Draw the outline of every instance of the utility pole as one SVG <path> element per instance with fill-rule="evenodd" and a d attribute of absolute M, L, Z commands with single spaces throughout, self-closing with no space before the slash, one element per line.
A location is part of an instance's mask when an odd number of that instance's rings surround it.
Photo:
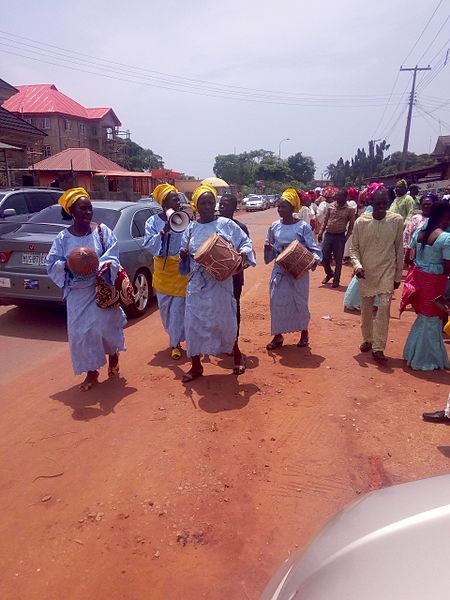
<path fill-rule="evenodd" d="M 415 99 L 415 89 L 417 72 L 422 71 L 427 71 L 431 70 L 431 66 L 425 67 L 418 67 L 417 65 L 413 68 L 405 68 L 401 67 L 399 71 L 404 71 L 413 72 L 412 86 L 410 95 L 408 113 L 406 125 L 405 133 L 402 156 L 401 167 L 402 171 L 406 168 L 408 147 L 409 143 L 410 132 L 411 126 L 412 112 Z"/>

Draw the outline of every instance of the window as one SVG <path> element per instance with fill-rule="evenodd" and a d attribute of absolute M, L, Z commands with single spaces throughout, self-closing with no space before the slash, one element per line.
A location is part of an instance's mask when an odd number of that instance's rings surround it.
<path fill-rule="evenodd" d="M 148 209 L 144 209 L 140 210 L 134 215 L 132 224 L 131 233 L 133 238 L 143 237 L 145 232 L 145 224 L 148 219 L 155 212 Z"/>
<path fill-rule="evenodd" d="M 30 124 L 31 124 L 32 126 L 33 122 L 32 118 L 25 118 L 24 120 Z"/>
<path fill-rule="evenodd" d="M 97 136 L 97 127 L 92 127 L 92 134 L 93 136 Z"/>
<path fill-rule="evenodd" d="M 47 207 L 57 203 L 61 193 L 56 193 L 41 191 L 30 191 L 25 193 L 29 206 L 29 212 L 35 213 L 40 211 Z"/>
<path fill-rule="evenodd" d="M 86 131 L 86 127 L 84 123 L 80 123 L 79 126 L 79 131 L 81 135 L 85 135 Z"/>
<path fill-rule="evenodd" d="M 51 146 L 47 145 L 46 144 L 43 148 L 43 154 L 45 158 L 51 156 Z"/>
<path fill-rule="evenodd" d="M 42 129 L 49 130 L 50 128 L 50 119 L 48 118 L 43 118 L 42 120 L 41 127 Z"/>
<path fill-rule="evenodd" d="M 68 131 L 71 131 L 72 129 L 72 122 L 67 119 L 65 119 L 64 122 L 64 129 Z"/>
<path fill-rule="evenodd" d="M 14 193 L 8 196 L 3 202 L 0 207 L 2 211 L 8 209 L 15 209 L 17 215 L 24 214 L 29 212 L 26 200 L 24 194 L 20 192 L 21 193 Z"/>

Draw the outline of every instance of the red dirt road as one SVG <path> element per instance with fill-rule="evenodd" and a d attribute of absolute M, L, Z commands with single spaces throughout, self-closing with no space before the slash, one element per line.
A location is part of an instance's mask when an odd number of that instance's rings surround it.
<path fill-rule="evenodd" d="M 256 599 L 273 573 L 289 554 L 302 547 L 333 513 L 359 495 L 382 486 L 447 472 L 450 458 L 449 428 L 421 423 L 421 411 L 442 408 L 449 390 L 449 374 L 440 372 L 420 374 L 405 369 L 400 353 L 414 315 L 391 319 L 388 367 L 379 368 L 368 356 L 359 354 L 359 316 L 342 311 L 343 291 L 321 286 L 322 269 L 313 274 L 311 286 L 311 349 L 297 349 L 294 336 L 286 336 L 286 346 L 269 355 L 264 348 L 271 335 L 268 302 L 269 268 L 261 264 L 264 228 L 276 217 L 274 210 L 242 217 L 250 226 L 258 253 L 259 267 L 247 271 L 243 300 L 242 347 L 247 355 L 248 371 L 238 379 L 230 374 L 231 358 L 213 358 L 205 366 L 206 377 L 185 388 L 179 381 L 188 364 L 171 362 L 166 349 L 167 341 L 156 311 L 126 328 L 127 353 L 120 358 L 123 377 L 118 383 L 105 380 L 88 394 L 78 393 L 65 339 L 63 318 L 48 311 L 0 310 L 2 358 L 0 444 L 0 523 L 1 599 L 28 600 L 50 598 L 132 600 L 173 598 L 222 600 Z M 345 269 L 344 284 L 350 280 L 350 268 Z"/>

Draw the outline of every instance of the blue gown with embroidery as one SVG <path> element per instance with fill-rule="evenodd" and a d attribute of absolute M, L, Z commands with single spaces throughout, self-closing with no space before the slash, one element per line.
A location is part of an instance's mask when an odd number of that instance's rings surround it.
<path fill-rule="evenodd" d="M 164 293 L 156 292 L 159 310 L 163 326 L 169 336 L 170 342 L 170 346 L 173 348 L 177 347 L 180 342 L 185 340 L 185 330 L 184 326 L 185 310 L 185 297 L 173 296 Z M 145 225 L 145 233 L 143 245 L 154 256 L 174 256 L 178 256 L 181 247 L 182 233 L 170 232 L 161 236 L 160 232 L 164 227 L 166 223 L 159 215 L 153 215 L 147 221 Z"/>
<path fill-rule="evenodd" d="M 120 264 L 117 238 L 107 226 L 101 225 L 104 240 L 105 252 L 96 229 L 86 236 L 75 236 L 66 229 L 60 232 L 53 243 L 46 260 L 46 267 L 49 276 L 58 287 L 63 288 L 67 307 L 67 321 L 69 345 L 75 375 L 96 370 L 106 364 L 106 355 L 112 355 L 119 351 L 125 351 L 123 327 L 126 323 L 126 316 L 120 307 L 104 309 L 96 306 L 96 274 L 83 279 L 75 276 L 68 270 L 66 261 L 71 251 L 81 246 L 93 248 L 99 257 L 99 269 L 107 262 L 111 262 L 110 270 L 105 276 L 109 284 L 114 284 Z"/>
<path fill-rule="evenodd" d="M 191 222 L 183 234 L 181 247 L 188 250 L 189 257 L 180 263 L 180 273 L 189 275 L 186 296 L 185 327 L 188 358 L 203 354 L 216 355 L 225 352 L 231 352 L 237 337 L 237 325 L 236 302 L 233 293 L 233 281 L 232 277 L 220 282 L 213 277 L 199 264 L 194 259 L 194 255 L 200 247 L 210 236 L 216 232 L 232 244 L 235 249 L 246 254 L 247 263 L 252 266 L 256 264 L 251 240 L 236 223 L 227 218 L 220 217 L 209 223 Z"/>
<path fill-rule="evenodd" d="M 291 332 L 297 332 L 308 329 L 310 314 L 308 306 L 309 288 L 309 271 L 298 278 L 292 277 L 288 272 L 275 263 L 270 280 L 270 296 L 271 334 L 274 335 Z M 274 246 L 274 251 L 265 251 L 265 260 L 267 264 L 275 259 L 290 243 L 296 239 L 315 255 L 319 262 L 322 258 L 322 253 L 314 238 L 311 227 L 303 221 L 299 221 L 293 224 L 287 225 L 278 220 L 269 227 L 266 240 Z"/>

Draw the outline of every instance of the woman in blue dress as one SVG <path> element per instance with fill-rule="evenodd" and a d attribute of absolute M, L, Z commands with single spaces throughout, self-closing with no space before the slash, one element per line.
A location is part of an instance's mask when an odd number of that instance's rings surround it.
<path fill-rule="evenodd" d="M 445 293 L 450 273 L 450 233 L 445 232 L 450 223 L 450 205 L 445 201 L 437 201 L 432 204 L 427 225 L 422 225 L 412 236 L 406 258 L 411 267 L 405 280 L 400 309 L 401 313 L 409 303 L 415 309 L 417 316 L 406 341 L 403 353 L 404 358 L 412 369 L 417 370 L 450 369 L 450 364 L 442 333 L 443 324 L 447 319 L 447 313 L 433 300 Z"/>
<path fill-rule="evenodd" d="M 165 212 L 170 209 L 175 211 L 179 210 L 179 203 L 178 190 L 170 184 L 160 184 L 153 190 L 152 194 L 155 199 L 163 208 L 163 213 L 151 216 L 147 221 L 145 227 L 145 235 L 143 244 L 154 257 L 153 286 L 156 292 L 158 305 L 163 326 L 169 336 L 172 359 L 179 360 L 181 355 L 180 343 L 185 340 L 184 320 L 185 316 L 185 301 L 187 278 L 179 273 L 179 254 L 181 246 L 182 233 L 171 231 Z"/>
<path fill-rule="evenodd" d="M 288 272 L 275 263 L 270 281 L 270 304 L 272 341 L 266 346 L 269 351 L 283 345 L 284 339 L 282 333 L 301 332 L 301 336 L 297 345 L 300 347 L 308 345 L 308 326 L 310 318 L 310 313 L 308 307 L 309 285 L 309 276 L 308 272 L 297 278 L 292 277 Z M 292 241 L 297 240 L 315 255 L 318 264 L 322 258 L 321 250 L 316 243 L 310 225 L 294 218 L 293 213 L 300 210 L 300 201 L 297 191 L 293 188 L 289 188 L 283 192 L 278 207 L 278 212 L 281 218 L 269 227 L 265 245 L 265 261 L 267 265 L 278 256 Z"/>
<path fill-rule="evenodd" d="M 47 271 L 54 284 L 63 289 L 67 308 L 67 319 L 69 346 L 75 374 L 87 373 L 86 378 L 80 386 L 80 391 L 88 391 L 98 380 L 100 366 L 106 365 L 106 354 L 109 362 L 108 377 L 118 376 L 119 371 L 119 351 L 125 351 L 123 327 L 126 323 L 124 312 L 120 307 L 104 309 L 96 305 L 96 284 L 97 276 L 103 277 L 110 285 L 114 284 L 120 264 L 117 237 L 104 223 L 100 225 L 103 238 L 103 244 L 100 238 L 97 225 L 92 222 L 93 208 L 87 192 L 82 188 L 72 188 L 64 193 L 59 200 L 67 217 L 73 219 L 73 224 L 59 233 L 52 245 L 46 260 Z M 96 274 L 81 277 L 74 274 L 68 269 L 67 260 L 72 250 L 81 247 L 89 247 L 95 250 L 99 258 L 99 266 Z"/>
<path fill-rule="evenodd" d="M 218 281 L 194 260 L 194 255 L 200 247 L 212 234 L 217 233 L 229 242 L 243 256 L 244 264 L 253 266 L 256 264 L 251 240 L 238 225 L 228 218 L 216 217 L 215 210 L 217 195 L 215 188 L 204 183 L 193 193 L 191 205 L 199 215 L 199 220 L 191 222 L 183 234 L 180 255 L 181 259 L 180 268 L 181 273 L 190 273 L 186 293 L 185 329 L 187 350 L 187 356 L 191 358 L 192 366 L 183 378 L 183 382 L 189 382 L 203 374 L 203 367 L 201 363 L 201 354 L 217 355 L 234 352 L 235 374 L 243 373 L 240 353 L 237 347 L 237 307 L 233 292 L 233 280 L 231 276 L 223 281 Z"/>

